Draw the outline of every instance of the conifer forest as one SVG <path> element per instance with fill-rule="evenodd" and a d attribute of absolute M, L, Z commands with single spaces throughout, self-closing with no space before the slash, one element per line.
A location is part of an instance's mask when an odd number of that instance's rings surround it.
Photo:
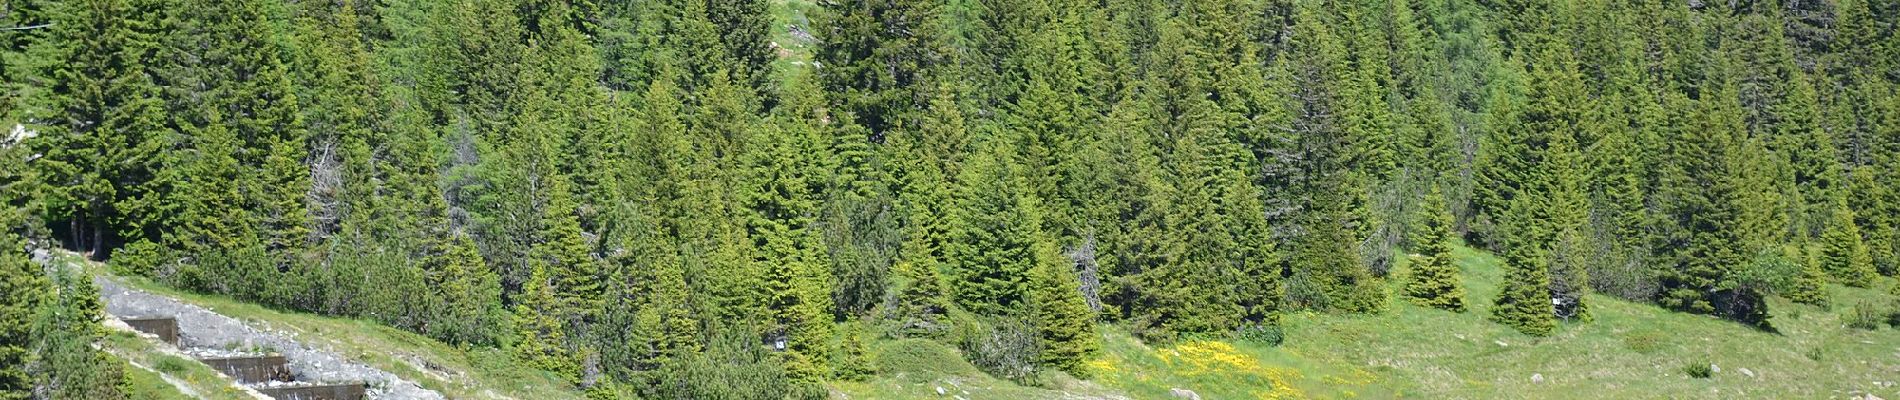
<path fill-rule="evenodd" d="M 1900 0 L 0 0 L 0 399 L 143 399 L 134 375 L 144 370 L 113 350 L 110 314 L 95 279 L 125 279 L 271 312 L 365 323 L 507 366 L 585 399 L 918 399 L 959 395 L 944 381 L 925 381 L 911 364 L 963 365 L 963 376 L 1030 393 L 1107 393 L 1102 398 L 1593 398 L 1585 377 L 1543 370 L 1495 373 L 1511 385 L 1546 384 L 1545 391 L 1489 392 L 1496 369 L 1477 349 L 1378 363 L 1452 337 L 1408 341 L 1390 329 L 1438 323 L 1492 352 L 1543 350 L 1551 365 L 1589 361 L 1598 352 L 1625 352 L 1672 376 L 1625 398 L 1890 398 L 1900 395 Z M 1707 390 L 1742 377 L 1703 346 L 1713 335 L 1760 348 L 1802 344 L 1740 372 L 1765 381 L 1873 367 L 1874 387 Z M 1329 392 L 1296 384 L 1298 379 L 1358 381 L 1390 391 Z M 1247 368 L 1290 371 L 1305 378 L 1210 379 Z M 1252 365 L 1188 351 L 1212 346 L 1260 355 Z M 1150 376 L 1216 374 L 1140 389 Z M 1347 360 L 1320 371 L 1283 360 Z M 1411 368 L 1445 370 L 1463 379 L 1439 381 Z M 963 394 L 959 398 L 1043 398 L 1031 394 Z"/>

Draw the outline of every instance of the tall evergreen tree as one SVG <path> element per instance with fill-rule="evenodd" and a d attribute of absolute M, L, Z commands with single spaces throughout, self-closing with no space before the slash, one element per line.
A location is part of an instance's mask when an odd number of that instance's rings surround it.
<path fill-rule="evenodd" d="M 1863 240 L 1869 251 L 1871 261 L 1878 272 L 1891 276 L 1900 274 L 1900 253 L 1896 253 L 1896 244 L 1900 242 L 1900 230 L 1895 227 L 1900 220 L 1895 213 L 1900 213 L 1900 207 L 1893 203 L 1895 188 L 1884 185 L 1875 178 L 1877 167 L 1869 166 L 1856 168 L 1849 174 L 1850 191 L 1849 207 L 1855 214 L 1855 224 L 1862 234 Z"/>
<path fill-rule="evenodd" d="M 430 326 L 430 335 L 448 342 L 480 345 L 496 343 L 503 333 L 498 331 L 503 325 L 501 318 L 506 315 L 501 307 L 500 286 L 499 278 L 483 262 L 473 240 L 464 234 L 459 234 L 449 242 L 436 263 L 441 266 L 431 277 L 441 296 L 441 313 Z"/>
<path fill-rule="evenodd" d="M 159 90 L 147 73 L 148 63 L 156 49 L 151 18 L 153 11 L 127 1 L 53 2 L 51 29 L 47 37 L 43 70 L 38 72 L 43 87 L 32 101 L 29 120 L 46 121 L 36 126 L 42 138 L 31 143 L 44 156 L 32 164 L 48 184 L 49 219 L 69 221 L 72 246 L 97 258 L 104 258 L 121 235 L 144 236 L 136 224 L 143 209 L 161 145 L 167 136 Z"/>
<path fill-rule="evenodd" d="M 906 114 L 924 102 L 916 89 L 927 81 L 923 75 L 931 67 L 925 27 L 934 15 L 931 2 L 916 0 L 853 0 L 825 3 L 825 12 L 816 23 L 817 35 L 827 38 L 815 57 L 825 67 L 819 70 L 821 84 L 833 98 L 838 114 L 850 116 L 853 120 L 869 129 L 874 141 L 892 128 L 904 125 Z"/>
<path fill-rule="evenodd" d="M 1466 309 L 1461 275 L 1452 258 L 1451 249 L 1452 221 L 1440 189 L 1434 187 L 1428 195 L 1423 212 L 1428 213 L 1423 232 L 1425 237 L 1418 242 L 1421 246 L 1417 251 L 1425 258 L 1414 262 L 1411 276 L 1403 290 L 1403 294 L 1413 303 L 1422 306 L 1457 312 L 1462 312 Z"/>
<path fill-rule="evenodd" d="M 47 285 L 42 268 L 30 260 L 25 252 L 25 243 L 13 231 L 17 223 L 10 213 L 0 213 L 0 399 L 17 400 L 31 398 L 35 377 L 25 368 L 35 361 L 34 339 L 31 318 L 44 301 Z M 0 181 L 0 185 L 11 185 L 16 183 Z M 10 149 L 0 148 L 0 152 L 6 152 Z"/>
<path fill-rule="evenodd" d="M 1501 292 L 1494 302 L 1491 319 L 1526 334 L 1536 336 L 1547 336 L 1553 333 L 1555 328 L 1555 312 L 1551 299 L 1548 253 L 1536 249 L 1534 244 L 1515 245 L 1506 250 L 1504 257 L 1506 266 L 1505 281 Z M 1526 210 L 1544 206 L 1538 197 L 1526 196 L 1515 199 L 1512 206 L 1512 215 L 1522 215 Z"/>
<path fill-rule="evenodd" d="M 1878 275 L 1873 266 L 1870 252 L 1855 221 L 1854 211 L 1848 207 L 1845 197 L 1838 196 L 1832 201 L 1834 209 L 1827 228 L 1822 235 L 1821 265 L 1836 281 L 1852 287 L 1869 287 Z"/>
<path fill-rule="evenodd" d="M 1087 378 L 1089 372 L 1084 363 L 1100 352 L 1099 338 L 1095 332 L 1094 315 L 1083 298 L 1079 283 L 1066 257 L 1058 253 L 1048 241 L 1042 241 L 1036 247 L 1037 264 L 1032 267 L 1029 298 L 1041 346 L 1038 362 L 1042 365 L 1064 371 L 1081 378 Z"/>
<path fill-rule="evenodd" d="M 1348 54 L 1339 35 L 1335 35 L 1318 5 L 1303 4 L 1296 6 L 1289 66 L 1291 73 L 1295 115 L 1292 126 L 1298 140 L 1294 146 L 1299 155 L 1295 182 L 1300 213 L 1293 217 L 1299 233 L 1289 260 L 1292 280 L 1287 295 L 1291 301 L 1313 307 L 1353 312 L 1380 310 L 1385 294 L 1359 252 L 1360 237 L 1371 232 L 1366 210 L 1367 176 L 1355 168 L 1361 139 L 1346 128 L 1342 109 L 1355 106 L 1349 97 L 1352 89 L 1341 87 L 1351 78 Z"/>
<path fill-rule="evenodd" d="M 1748 244 L 1743 207 L 1748 205 L 1747 183 L 1744 178 L 1744 136 L 1739 106 L 1727 84 L 1706 90 L 1696 118 L 1679 133 L 1665 162 L 1665 195 L 1676 200 L 1665 212 L 1669 222 L 1678 227 L 1659 244 L 1665 265 L 1660 281 L 1663 290 L 1659 304 L 1683 311 L 1715 315 L 1758 327 L 1768 327 L 1768 316 L 1759 291 L 1739 279 Z"/>
<path fill-rule="evenodd" d="M 830 264 L 814 225 L 818 211 L 813 192 L 813 162 L 806 157 L 816 153 L 800 146 L 813 139 L 779 129 L 774 129 L 751 136 L 754 142 L 747 156 L 747 205 L 751 211 L 748 224 L 762 264 L 767 272 L 762 294 L 771 323 L 768 334 L 785 341 L 781 354 L 792 377 L 814 383 L 828 376 L 827 368 L 831 357 L 830 338 L 832 331 L 833 291 Z"/>
<path fill-rule="evenodd" d="M 581 357 L 569 348 L 567 328 L 561 317 L 550 265 L 544 263 L 534 263 L 528 280 L 523 283 L 523 291 L 516 296 L 512 317 L 512 325 L 516 328 L 518 340 L 512 347 L 513 355 L 532 368 L 551 372 L 569 381 L 578 381 L 581 371 L 580 365 Z"/>
<path fill-rule="evenodd" d="M 1006 146 L 991 139 L 961 165 L 954 205 L 947 222 L 949 237 L 943 251 L 952 273 L 954 297 L 963 308 L 980 314 L 1001 315 L 1019 309 L 1026 300 L 1028 273 L 1036 259 L 1033 247 L 1038 236 L 1041 216 L 1039 206 L 1018 177 L 1018 173 L 1008 161 L 1013 153 Z"/>
<path fill-rule="evenodd" d="M 1813 256 L 1813 252 L 1801 251 L 1806 256 L 1800 261 L 1801 269 L 1784 295 L 1793 302 L 1823 307 L 1828 307 L 1831 299 L 1827 287 L 1829 277 L 1818 258 Z"/>
<path fill-rule="evenodd" d="M 91 282 L 74 271 L 61 269 L 53 272 L 50 289 L 36 314 L 31 329 L 33 339 L 32 351 L 38 354 L 38 362 L 29 366 L 29 373 L 34 377 L 35 393 L 46 398 L 73 399 L 125 399 L 130 383 L 123 374 L 123 364 L 95 346 L 105 337 L 105 329 L 101 322 L 104 317 L 104 307 L 97 289 Z"/>

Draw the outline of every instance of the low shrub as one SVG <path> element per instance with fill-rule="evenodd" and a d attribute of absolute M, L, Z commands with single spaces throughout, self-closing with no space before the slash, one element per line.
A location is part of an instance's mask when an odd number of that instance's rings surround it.
<path fill-rule="evenodd" d="M 148 240 L 141 240 L 129 244 L 113 251 L 108 261 L 109 268 L 115 273 L 121 275 L 151 277 L 165 261 L 167 255 L 164 248 Z"/>
<path fill-rule="evenodd" d="M 180 358 L 167 356 L 159 358 L 154 367 L 157 371 L 169 374 L 175 375 L 183 373 L 188 367 L 189 361 Z"/>
<path fill-rule="evenodd" d="M 1704 361 L 1699 361 L 1686 364 L 1683 369 L 1686 374 L 1691 377 L 1700 379 L 1712 377 L 1713 372 L 1713 367 L 1711 363 Z"/>
<path fill-rule="evenodd" d="M 1857 304 L 1847 311 L 1842 317 L 1844 323 L 1851 328 L 1866 330 L 1877 330 L 1883 319 L 1878 306 L 1871 302 L 1864 301 Z"/>
<path fill-rule="evenodd" d="M 1279 325 L 1263 324 L 1250 324 L 1240 327 L 1235 336 L 1242 341 L 1265 344 L 1272 347 L 1278 347 L 1285 341 L 1285 335 L 1283 330 Z"/>
<path fill-rule="evenodd" d="M 971 364 L 995 377 L 1023 384 L 1033 384 L 1038 372 L 1037 358 L 1040 353 L 1039 343 L 1034 326 L 1019 318 L 999 317 L 994 319 L 977 317 L 964 313 L 955 317 L 956 344 Z"/>

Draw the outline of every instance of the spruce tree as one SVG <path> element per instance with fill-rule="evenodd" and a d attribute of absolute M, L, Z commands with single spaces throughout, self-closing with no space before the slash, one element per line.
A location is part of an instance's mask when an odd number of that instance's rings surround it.
<path fill-rule="evenodd" d="M 1732 83 L 1706 87 L 1700 114 L 1678 133 L 1664 166 L 1664 195 L 1677 200 L 1666 206 L 1665 216 L 1675 227 L 1659 248 L 1665 267 L 1661 272 L 1661 296 L 1658 302 L 1664 306 L 1682 311 L 1714 315 L 1758 327 L 1767 327 L 1769 317 L 1759 290 L 1740 281 L 1741 272 L 1748 249 L 1745 210 L 1749 195 L 1745 178 L 1744 133 L 1739 106 L 1733 96 Z"/>
<path fill-rule="evenodd" d="M 931 111 L 920 129 L 891 136 L 886 143 L 896 155 L 890 158 L 897 165 L 899 206 L 906 215 L 903 241 L 899 244 L 897 260 L 892 268 L 898 279 L 892 282 L 898 285 L 896 317 L 906 335 L 934 335 L 947 331 L 947 315 L 951 298 L 941 270 L 948 238 L 948 217 L 942 214 L 951 208 L 954 187 L 946 175 L 947 160 L 960 156 L 962 150 L 955 143 L 965 134 L 962 115 L 945 93 L 933 101 Z"/>
<path fill-rule="evenodd" d="M 1465 312 L 1464 293 L 1461 275 L 1451 255 L 1452 221 L 1440 189 L 1435 186 L 1428 195 L 1422 212 L 1427 213 L 1423 239 L 1417 242 L 1422 246 L 1417 250 L 1423 258 L 1414 262 L 1411 276 L 1403 290 L 1403 294 L 1414 304 L 1456 312 Z"/>
<path fill-rule="evenodd" d="M 1545 262 L 1534 254 L 1528 256 L 1506 257 L 1505 281 L 1501 292 L 1494 303 L 1490 319 L 1513 328 L 1525 334 L 1536 336 L 1547 336 L 1553 333 L 1555 326 L 1555 318 L 1549 295 L 1549 277 Z"/>
<path fill-rule="evenodd" d="M 1094 314 L 1083 298 L 1078 279 L 1073 272 L 1068 259 L 1055 250 L 1052 244 L 1044 241 L 1037 244 L 1036 265 L 1031 269 L 1030 300 L 1041 349 L 1038 359 L 1040 365 L 1064 371 L 1079 378 L 1089 378 L 1089 371 L 1083 364 L 1100 352 L 1099 336 L 1095 333 Z"/>
<path fill-rule="evenodd" d="M 1868 248 L 1875 269 L 1882 274 L 1890 276 L 1900 275 L 1900 253 L 1896 253 L 1896 243 L 1900 243 L 1900 230 L 1895 227 L 1900 221 L 1900 207 L 1892 202 L 1895 196 L 1896 189 L 1879 182 L 1875 175 L 1879 174 L 1877 166 L 1862 166 L 1854 169 L 1850 174 L 1850 190 L 1853 194 L 1849 200 L 1849 207 L 1855 214 L 1855 223 L 1862 233 L 1864 243 Z M 1900 145 L 1899 137 L 1895 144 Z"/>
<path fill-rule="evenodd" d="M 1852 287 L 1869 287 L 1878 275 L 1873 266 L 1870 253 L 1854 220 L 1854 210 L 1848 208 L 1844 197 L 1837 196 L 1832 202 L 1834 209 L 1827 228 L 1822 235 L 1821 265 L 1836 281 Z"/>
<path fill-rule="evenodd" d="M 644 364 L 656 367 L 664 367 L 670 362 L 691 356 L 700 350 L 699 337 L 701 329 L 693 314 L 692 306 L 693 296 L 688 290 L 685 274 L 677 258 L 662 255 L 651 261 L 646 281 L 646 290 L 639 308 L 640 316 L 638 330 L 647 333 L 645 347 L 651 349 Z"/>
<path fill-rule="evenodd" d="M 830 341 L 833 330 L 833 277 L 829 259 L 814 222 L 819 211 L 812 189 L 817 185 L 811 148 L 807 147 L 814 138 L 791 130 L 775 127 L 750 136 L 752 150 L 745 154 L 746 178 L 746 203 L 751 212 L 747 218 L 759 262 L 767 272 L 762 294 L 771 324 L 767 333 L 786 341 L 780 354 L 790 375 L 801 382 L 816 382 L 827 377 L 832 354 Z"/>
<path fill-rule="evenodd" d="M 24 250 L 26 244 L 13 232 L 16 222 L 8 213 L 0 212 L 0 399 L 21 400 L 31 398 L 35 377 L 29 374 L 27 366 L 33 363 L 35 357 L 32 318 L 46 297 L 47 284 L 41 267 L 30 260 Z"/>
<path fill-rule="evenodd" d="M 446 244 L 436 263 L 439 269 L 432 275 L 433 285 L 440 293 L 442 303 L 439 314 L 429 326 L 431 336 L 452 343 L 478 345 L 495 343 L 502 334 L 499 329 L 503 326 L 499 278 L 483 261 L 473 240 L 465 234 L 458 234 Z"/>
<path fill-rule="evenodd" d="M 815 35 L 831 39 L 824 41 L 814 58 L 825 67 L 818 70 L 820 82 L 832 99 L 836 114 L 853 116 L 854 120 L 868 129 L 874 139 L 897 127 L 922 102 L 915 86 L 928 81 L 923 76 L 931 66 L 924 28 L 933 15 L 930 2 L 915 0 L 850 0 L 824 3 L 825 11 L 815 22 Z"/>
<path fill-rule="evenodd" d="M 514 356 L 529 367 L 550 372 L 569 381 L 575 381 L 581 378 L 580 357 L 569 348 L 567 327 L 562 318 L 550 264 L 534 261 L 529 278 L 523 284 L 522 292 L 515 296 L 511 323 L 517 331 L 517 340 L 512 349 Z"/>
<path fill-rule="evenodd" d="M 1293 279 L 1287 290 L 1290 301 L 1311 307 L 1348 312 L 1371 312 L 1383 308 L 1384 291 L 1359 251 L 1362 236 L 1372 231 L 1367 209 L 1367 171 L 1357 169 L 1361 150 L 1377 149 L 1353 134 L 1372 135 L 1361 123 L 1353 131 L 1341 125 L 1349 124 L 1339 114 L 1347 107 L 1363 106 L 1367 103 L 1354 104 L 1354 89 L 1344 82 L 1354 79 L 1343 39 L 1334 34 L 1321 6 L 1314 4 L 1296 5 L 1292 48 L 1287 66 L 1292 76 L 1293 112 L 1294 148 L 1298 153 L 1297 171 L 1293 175 L 1299 213 L 1290 218 L 1298 232 L 1289 261 Z"/>
<path fill-rule="evenodd" d="M 51 29 L 44 45 L 49 46 L 40 79 L 39 98 L 31 100 L 28 121 L 45 121 L 34 125 L 41 138 L 29 143 L 43 156 L 29 165 L 40 170 L 40 177 L 47 183 L 48 219 L 68 221 L 74 247 L 102 260 L 121 235 L 143 236 L 136 225 L 140 213 L 153 211 L 142 207 L 163 141 L 168 140 L 159 90 L 147 73 L 147 64 L 156 49 L 150 10 L 142 10 L 126 0 L 53 3 Z"/>
<path fill-rule="evenodd" d="M 899 276 L 903 278 L 905 282 L 897 295 L 897 317 L 905 335 L 929 336 L 946 330 L 948 306 L 941 276 L 934 264 L 922 264 L 914 262 L 900 262 L 894 268 Z"/>
<path fill-rule="evenodd" d="M 1800 262 L 1802 268 L 1792 282 L 1786 294 L 1787 298 L 1793 302 L 1812 305 L 1825 308 L 1829 306 L 1831 297 L 1827 288 L 1829 277 L 1826 271 L 1822 268 L 1820 260 L 1816 257 L 1814 252 L 1802 251 L 1801 253 L 1805 255 Z"/>
<path fill-rule="evenodd" d="M 1589 268 L 1597 261 L 1594 257 L 1596 246 L 1588 242 L 1585 232 L 1590 206 L 1584 192 L 1585 177 L 1580 153 L 1575 138 L 1567 133 L 1551 138 L 1544 160 L 1550 180 L 1542 196 L 1547 196 L 1546 209 L 1549 215 L 1540 223 L 1551 224 L 1552 235 L 1524 245 L 1543 246 L 1550 259 L 1552 298 L 1561 302 L 1557 307 L 1557 315 L 1566 320 L 1590 320 L 1588 306 L 1584 297 L 1590 290 Z"/>
<path fill-rule="evenodd" d="M 123 374 L 123 364 L 95 346 L 106 334 L 102 321 L 104 317 L 104 308 L 98 290 L 90 280 L 71 270 L 60 269 L 53 272 L 50 289 L 36 313 L 31 328 L 33 339 L 32 351 L 37 354 L 38 362 L 28 367 L 38 393 L 46 398 L 67 399 L 125 399 L 130 383 Z"/>
<path fill-rule="evenodd" d="M 1022 307 L 1026 294 L 1028 273 L 1035 260 L 1034 248 L 1041 216 L 1035 202 L 1019 179 L 1014 167 L 1008 163 L 1013 153 L 1006 146 L 991 139 L 961 165 L 955 204 L 946 221 L 949 236 L 944 248 L 945 260 L 952 272 L 952 292 L 959 305 L 978 314 L 1003 315 Z"/>

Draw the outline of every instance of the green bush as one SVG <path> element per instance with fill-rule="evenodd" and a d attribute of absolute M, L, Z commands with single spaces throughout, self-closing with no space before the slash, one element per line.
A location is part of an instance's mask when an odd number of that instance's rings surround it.
<path fill-rule="evenodd" d="M 1711 363 L 1704 361 L 1699 361 L 1686 364 L 1683 369 L 1688 376 L 1699 379 L 1712 377 L 1713 372 L 1713 367 Z"/>
<path fill-rule="evenodd" d="M 120 275 L 143 276 L 150 277 L 166 260 L 167 256 L 164 248 L 148 240 L 140 240 L 113 251 L 107 264 L 113 272 Z"/>
<path fill-rule="evenodd" d="M 1843 322 L 1850 328 L 1869 330 L 1877 330 L 1883 319 L 1878 306 L 1871 302 L 1864 301 L 1857 304 L 1847 311 L 1842 317 Z"/>
<path fill-rule="evenodd" d="M 719 330 L 711 334 L 710 342 L 705 350 L 663 367 L 657 371 L 657 383 L 647 388 L 642 397 L 647 398 L 682 399 L 779 400 L 816 400 L 825 398 L 825 390 L 817 385 L 796 381 L 789 376 L 775 355 L 757 345 L 753 336 L 742 330 Z"/>
<path fill-rule="evenodd" d="M 1893 328 L 1900 328 L 1900 301 L 1896 301 L 1896 305 L 1889 311 L 1887 318 L 1887 324 Z"/>
<path fill-rule="evenodd" d="M 1029 385 L 1036 377 L 1038 370 L 1037 360 L 1040 350 L 1034 326 L 1018 318 L 1000 317 L 989 319 L 974 316 L 967 313 L 954 313 L 956 345 L 971 364 L 995 377 Z"/>
<path fill-rule="evenodd" d="M 1265 344 L 1272 347 L 1278 347 L 1285 341 L 1285 335 L 1283 330 L 1279 325 L 1263 324 L 1251 324 L 1240 327 L 1236 335 L 1242 341 Z"/>
<path fill-rule="evenodd" d="M 161 372 L 174 375 L 183 373 L 188 367 L 189 361 L 180 358 L 167 356 L 159 359 L 153 368 Z"/>

